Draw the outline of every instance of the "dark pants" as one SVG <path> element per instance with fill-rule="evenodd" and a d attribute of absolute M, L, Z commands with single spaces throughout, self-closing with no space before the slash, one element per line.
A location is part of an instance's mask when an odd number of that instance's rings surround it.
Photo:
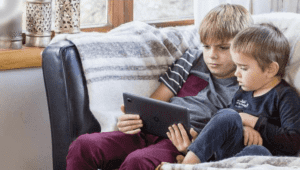
<path fill-rule="evenodd" d="M 207 162 L 213 155 L 216 160 L 220 160 L 231 157 L 235 156 L 254 155 L 272 155 L 265 147 L 256 145 L 245 147 L 244 143 L 243 132 L 243 127 L 241 118 L 237 112 L 231 109 L 223 109 L 218 111 L 216 115 L 212 118 L 199 135 L 196 139 L 190 146 L 188 149 L 197 155 L 201 162 Z"/>
<path fill-rule="evenodd" d="M 170 140 L 151 135 L 146 135 L 142 133 L 134 135 L 125 134 L 121 132 L 116 131 L 114 132 L 108 132 L 80 135 L 70 146 L 67 158 L 67 170 L 95 170 L 98 168 L 103 170 L 119 168 L 119 170 L 137 170 L 141 169 L 146 170 L 153 170 L 162 162 L 176 162 L 176 156 L 180 154 Z"/>

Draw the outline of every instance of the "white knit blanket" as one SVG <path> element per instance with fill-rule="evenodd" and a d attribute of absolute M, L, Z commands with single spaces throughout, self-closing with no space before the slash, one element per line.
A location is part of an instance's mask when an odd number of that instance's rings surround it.
<path fill-rule="evenodd" d="M 121 115 L 120 107 L 123 103 L 122 92 L 128 92 L 145 96 L 150 96 L 159 85 L 158 79 L 160 75 L 164 73 L 174 60 L 179 58 L 187 48 L 200 48 L 200 43 L 198 34 L 195 26 L 165 28 L 159 29 L 142 22 L 135 21 L 120 26 L 107 33 L 84 33 L 72 35 L 68 34 L 59 35 L 54 38 L 51 43 L 65 39 L 72 41 L 76 46 L 80 55 L 84 72 L 86 78 L 90 105 L 90 109 L 101 126 L 101 131 L 104 132 L 116 130 L 117 117 Z"/>
<path fill-rule="evenodd" d="M 286 157 L 264 156 L 243 156 L 241 157 L 235 157 L 215 162 L 202 163 L 198 164 L 191 165 L 175 164 L 166 164 L 162 166 L 161 170 L 230 170 L 245 170 L 243 169 L 252 170 L 300 170 L 300 158 L 298 157 Z"/>

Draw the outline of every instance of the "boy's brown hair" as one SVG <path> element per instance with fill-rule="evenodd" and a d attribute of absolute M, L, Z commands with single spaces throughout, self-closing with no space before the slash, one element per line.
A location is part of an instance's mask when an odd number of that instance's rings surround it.
<path fill-rule="evenodd" d="M 209 11 L 209 13 L 205 16 L 200 25 L 199 29 L 199 33 L 201 42 L 205 44 L 211 41 L 217 41 L 226 42 L 234 38 L 236 34 L 245 28 L 253 24 L 253 20 L 251 16 L 251 15 L 247 9 L 240 5 L 230 4 L 222 4 L 218 6 Z"/>
<path fill-rule="evenodd" d="M 254 25 L 240 32 L 236 36 L 233 40 L 231 45 L 231 49 L 233 52 L 242 53 L 252 57 L 258 62 L 260 68 L 264 71 L 267 66 L 273 62 L 277 62 L 279 66 L 278 74 L 277 72 L 276 76 L 283 77 L 285 72 L 285 68 L 289 58 L 290 52 L 290 48 L 289 43 L 287 39 L 281 31 L 276 27 L 272 24 L 264 23 L 259 25 Z"/>

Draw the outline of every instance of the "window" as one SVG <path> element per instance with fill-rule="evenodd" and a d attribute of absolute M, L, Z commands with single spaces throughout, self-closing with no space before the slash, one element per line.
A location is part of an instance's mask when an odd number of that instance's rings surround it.
<path fill-rule="evenodd" d="M 193 0 L 80 0 L 80 27 L 82 31 L 99 31 L 103 32 L 107 31 L 124 23 L 129 22 L 135 20 L 142 21 L 159 26 L 165 26 L 186 25 L 193 24 Z M 23 6 L 22 5 L 23 15 L 22 28 L 25 32 L 26 28 L 26 0 L 22 0 Z M 57 0 L 52 0 L 52 30 L 56 29 L 54 26 L 55 18 L 55 1 Z"/>
<path fill-rule="evenodd" d="M 80 9 L 81 13 L 80 20 L 80 28 L 95 27 L 99 27 L 99 26 L 107 24 L 107 0 L 80 0 Z"/>
<path fill-rule="evenodd" d="M 150 22 L 157 21 L 169 21 L 178 20 L 189 19 L 193 19 L 193 0 L 135 0 L 134 3 L 134 20 Z"/>

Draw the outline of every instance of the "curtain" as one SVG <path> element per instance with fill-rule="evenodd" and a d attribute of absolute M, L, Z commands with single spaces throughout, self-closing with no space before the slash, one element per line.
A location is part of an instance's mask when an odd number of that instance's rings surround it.
<path fill-rule="evenodd" d="M 300 13 L 300 0 L 194 0 L 194 12 L 195 26 L 199 26 L 204 16 L 213 8 L 219 5 L 224 3 L 237 4 L 244 6 L 247 10 L 249 10 L 251 14 L 257 14 L 275 12 L 287 12 Z"/>

